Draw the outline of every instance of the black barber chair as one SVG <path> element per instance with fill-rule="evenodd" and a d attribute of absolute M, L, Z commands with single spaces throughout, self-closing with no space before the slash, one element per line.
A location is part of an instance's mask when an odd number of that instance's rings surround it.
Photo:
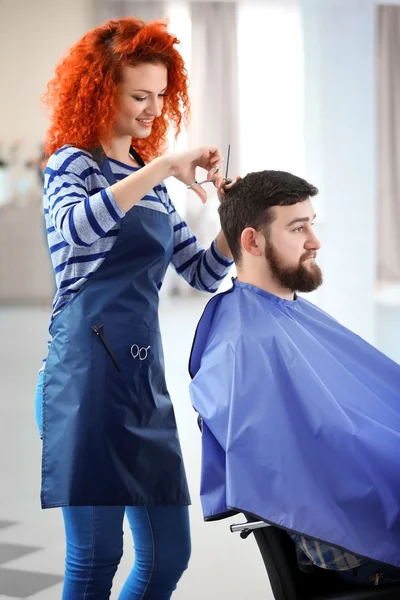
<path fill-rule="evenodd" d="M 256 520 L 250 515 L 245 515 L 247 522 L 242 524 L 231 525 L 231 532 L 240 532 L 241 537 L 244 538 L 253 533 L 260 550 L 268 575 L 275 600 L 400 600 L 400 584 L 389 586 L 346 586 L 337 576 L 334 572 L 316 568 L 313 575 L 301 572 L 297 565 L 295 543 L 284 530 Z"/>

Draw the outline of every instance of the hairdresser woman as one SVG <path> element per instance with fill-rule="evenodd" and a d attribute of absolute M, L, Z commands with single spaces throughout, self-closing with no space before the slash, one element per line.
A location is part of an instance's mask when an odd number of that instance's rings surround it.
<path fill-rule="evenodd" d="M 134 540 L 135 564 L 118 599 L 123 600 L 168 600 L 190 559 L 188 506 L 190 501 L 172 404 L 166 386 L 158 314 L 159 291 L 170 262 L 192 287 L 209 292 L 215 291 L 231 265 L 231 256 L 222 233 L 205 251 L 175 210 L 163 181 L 171 175 L 188 186 L 196 182 L 195 167 L 207 169 L 209 178 L 220 184 L 221 153 L 217 147 L 205 147 L 163 156 L 169 125 L 179 131 L 183 120 L 188 116 L 187 74 L 175 39 L 161 22 L 145 23 L 132 18 L 110 21 L 86 34 L 64 57 L 47 89 L 46 100 L 52 114 L 45 148 L 48 161 L 45 176 L 44 206 L 48 239 L 57 286 L 50 329 L 52 343 L 38 382 L 37 417 L 43 440 L 42 481 L 42 507 L 62 507 L 66 534 L 66 566 L 63 600 L 109 599 L 113 578 L 122 555 L 123 519 L 126 513 Z M 198 184 L 190 188 L 205 202 L 207 192 Z"/>

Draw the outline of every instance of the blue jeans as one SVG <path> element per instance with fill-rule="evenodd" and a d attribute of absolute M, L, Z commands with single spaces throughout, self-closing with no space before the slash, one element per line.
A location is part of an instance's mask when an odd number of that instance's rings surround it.
<path fill-rule="evenodd" d="M 35 412 L 36 421 L 40 436 L 42 439 L 42 432 L 43 410 L 43 385 L 44 371 L 41 371 L 38 376 L 37 384 L 36 389 Z"/>
<path fill-rule="evenodd" d="M 65 579 L 62 600 L 109 600 L 113 579 L 123 552 L 123 534 L 122 529 L 123 519 L 126 511 L 134 542 L 135 554 L 135 564 L 119 596 L 119 600 L 166 600 L 170 598 L 182 574 L 187 567 L 190 556 L 190 541 L 188 507 L 103 507 L 69 507 L 63 508 L 67 547 Z"/>
<path fill-rule="evenodd" d="M 189 561 L 191 549 L 188 506 L 156 507 L 127 507 L 86 506 L 62 508 L 66 535 L 66 553 L 65 576 L 62 600 L 109 600 L 113 579 L 123 553 L 123 520 L 126 513 L 133 538 L 135 553 L 135 562 L 118 600 L 169 600 Z M 36 419 L 40 434 L 42 430 L 42 395 L 43 373 L 40 373 L 36 391 Z"/>

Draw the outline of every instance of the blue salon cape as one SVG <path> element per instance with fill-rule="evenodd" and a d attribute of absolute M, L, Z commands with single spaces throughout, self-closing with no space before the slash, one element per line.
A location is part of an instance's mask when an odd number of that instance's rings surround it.
<path fill-rule="evenodd" d="M 204 517 L 208 520 L 226 517 L 239 511 L 250 513 L 270 523 L 314 538 L 366 557 L 400 566 L 400 366 L 305 299 L 284 300 L 253 286 L 235 281 L 231 290 L 216 296 L 209 302 L 198 325 L 190 361 L 192 404 L 203 420 L 201 494 Z"/>

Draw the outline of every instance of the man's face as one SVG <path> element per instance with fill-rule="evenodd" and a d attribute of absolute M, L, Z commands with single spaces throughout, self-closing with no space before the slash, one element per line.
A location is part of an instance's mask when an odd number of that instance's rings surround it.
<path fill-rule="evenodd" d="M 273 208 L 275 219 L 269 226 L 265 236 L 266 241 L 265 254 L 272 276 L 284 287 L 294 292 L 310 292 L 318 288 L 322 283 L 322 273 L 315 261 L 318 251 L 321 245 L 313 230 L 315 214 L 311 201 L 307 200 L 290 206 L 278 206 Z"/>

